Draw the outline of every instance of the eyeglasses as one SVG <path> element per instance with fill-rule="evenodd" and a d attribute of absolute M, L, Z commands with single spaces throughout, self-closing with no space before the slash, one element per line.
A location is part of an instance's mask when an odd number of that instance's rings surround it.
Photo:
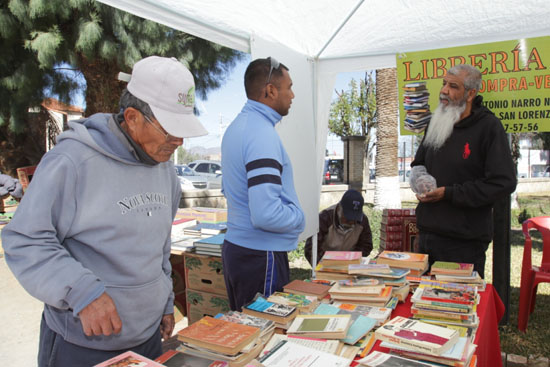
<path fill-rule="evenodd" d="M 166 133 L 154 124 L 154 123 L 149 116 L 148 116 L 142 112 L 143 117 L 161 134 L 165 137 L 165 141 L 181 139 L 171 135 L 168 133 Z"/>
<path fill-rule="evenodd" d="M 265 84 L 267 85 L 270 82 L 273 70 L 279 68 L 280 64 L 276 59 L 272 57 L 268 57 L 268 58 L 270 61 L 270 70 Z"/>

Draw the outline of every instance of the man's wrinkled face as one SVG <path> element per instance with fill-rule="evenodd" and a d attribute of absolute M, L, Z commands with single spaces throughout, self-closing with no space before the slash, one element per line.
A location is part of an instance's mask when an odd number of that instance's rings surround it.
<path fill-rule="evenodd" d="M 178 138 L 171 135 L 166 132 L 155 118 L 149 117 L 141 113 L 142 123 L 140 132 L 136 141 L 149 156 L 158 162 L 164 162 L 168 161 L 177 148 L 183 144 L 183 138 Z"/>
<path fill-rule="evenodd" d="M 447 106 L 455 106 L 460 107 L 465 104 L 468 97 L 467 91 L 464 84 L 465 76 L 465 72 L 458 75 L 454 75 L 448 74 L 443 78 L 443 83 L 442 87 L 440 91 L 440 103 L 444 108 Z"/>

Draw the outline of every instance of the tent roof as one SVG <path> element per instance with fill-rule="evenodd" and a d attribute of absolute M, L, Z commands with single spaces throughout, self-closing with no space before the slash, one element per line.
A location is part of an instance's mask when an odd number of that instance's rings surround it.
<path fill-rule="evenodd" d="M 320 59 L 338 59 L 345 60 L 385 55 L 393 59 L 397 53 L 540 36 L 550 34 L 550 0 L 480 0 L 476 1 L 444 0 L 245 0 L 99 0 L 105 3 L 211 41 L 246 52 L 250 52 L 250 39 L 256 37 L 283 45 L 301 54 Z"/>

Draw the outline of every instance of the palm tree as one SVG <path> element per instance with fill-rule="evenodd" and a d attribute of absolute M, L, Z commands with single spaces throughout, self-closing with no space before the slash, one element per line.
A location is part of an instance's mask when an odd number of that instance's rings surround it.
<path fill-rule="evenodd" d="M 378 124 L 376 136 L 377 136 L 376 151 L 376 180 L 374 200 L 374 204 L 376 209 L 391 208 L 401 208 L 400 191 L 398 171 L 398 118 L 397 75 L 396 67 L 376 70 L 376 85 L 377 117 Z"/>

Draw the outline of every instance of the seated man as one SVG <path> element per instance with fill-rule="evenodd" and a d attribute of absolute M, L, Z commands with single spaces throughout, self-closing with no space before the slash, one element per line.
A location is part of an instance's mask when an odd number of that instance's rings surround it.
<path fill-rule="evenodd" d="M 320 212 L 319 217 L 318 247 L 317 256 L 318 263 L 326 251 L 361 251 L 363 256 L 368 256 L 373 248 L 371 231 L 368 219 L 363 213 L 364 200 L 362 196 L 358 191 L 351 189 L 345 192 L 340 202 Z M 310 264 L 312 263 L 312 237 L 307 239 L 305 247 L 305 255 Z"/>

